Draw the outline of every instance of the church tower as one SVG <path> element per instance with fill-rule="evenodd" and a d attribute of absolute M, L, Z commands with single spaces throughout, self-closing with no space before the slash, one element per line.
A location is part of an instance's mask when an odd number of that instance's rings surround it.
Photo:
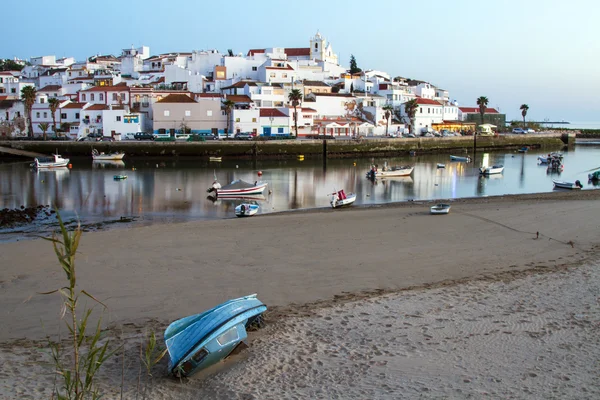
<path fill-rule="evenodd" d="M 317 31 L 316 35 L 310 40 L 310 57 L 312 60 L 323 61 L 329 62 L 338 65 L 338 59 L 337 55 L 333 52 L 331 44 L 327 43 L 326 39 Z"/>

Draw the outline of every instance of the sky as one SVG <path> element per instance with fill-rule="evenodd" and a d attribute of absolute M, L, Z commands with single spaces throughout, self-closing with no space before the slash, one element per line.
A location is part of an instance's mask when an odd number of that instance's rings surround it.
<path fill-rule="evenodd" d="M 350 55 L 354 55 L 360 68 L 384 71 L 392 75 L 427 81 L 450 92 L 450 97 L 462 106 L 475 106 L 477 97 L 486 96 L 491 106 L 506 114 L 508 120 L 521 119 L 520 104 L 528 104 L 528 120 L 600 121 L 600 2 L 596 0 L 506 0 L 493 2 L 482 0 L 431 0 L 427 1 L 385 0 L 358 1 L 352 0 L 306 0 L 295 2 L 276 0 L 239 1 L 159 0 L 105 0 L 101 2 L 73 0 L 28 0 L 26 9 L 18 2 L 6 2 L 3 6 L 4 15 L 23 15 L 23 18 L 4 18 L 3 32 L 15 32 L 0 43 L 0 58 L 29 58 L 42 55 L 71 56 L 79 60 L 97 54 L 120 55 L 123 48 L 149 46 L 151 54 L 184 51 L 216 49 L 225 54 L 228 49 L 245 54 L 252 48 L 283 47 L 308 47 L 310 38 L 318 31 L 330 42 L 342 65 L 349 66 Z"/>

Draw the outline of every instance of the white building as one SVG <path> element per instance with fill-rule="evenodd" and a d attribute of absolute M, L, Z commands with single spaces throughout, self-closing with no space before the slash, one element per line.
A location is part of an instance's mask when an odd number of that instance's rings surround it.
<path fill-rule="evenodd" d="M 47 86 L 56 85 L 61 86 L 67 82 L 68 75 L 67 74 L 68 68 L 51 68 L 42 73 L 38 78 L 37 86 L 41 88 Z"/>
<path fill-rule="evenodd" d="M 25 115 L 25 109 L 24 104 L 22 101 L 15 99 L 9 99 L 5 96 L 0 95 L 0 137 L 11 137 L 25 134 L 27 130 L 24 117 Z M 19 125 L 18 120 L 22 120 Z"/>
<path fill-rule="evenodd" d="M 119 140 L 124 134 L 140 132 L 144 130 L 145 122 L 144 120 L 145 116 L 143 113 L 133 113 L 128 110 L 128 107 L 122 108 L 114 107 L 110 106 L 109 108 L 102 111 L 101 120 L 102 118 L 102 132 L 104 137 L 113 137 Z"/>
<path fill-rule="evenodd" d="M 414 94 L 418 97 L 428 99 L 435 99 L 436 95 L 435 87 L 427 82 L 414 81 L 409 83 L 409 85 Z"/>
<path fill-rule="evenodd" d="M 290 135 L 290 117 L 280 110 L 275 108 L 260 108 L 260 125 L 262 129 L 259 133 L 265 136 Z"/>
<path fill-rule="evenodd" d="M 327 42 L 325 38 L 318 32 L 310 41 L 310 59 L 322 61 L 334 64 L 339 64 L 338 56 L 333 51 L 331 44 Z"/>
<path fill-rule="evenodd" d="M 313 93 L 308 94 L 305 98 L 305 103 L 302 105 L 316 110 L 319 117 L 328 116 L 342 116 L 353 115 L 357 106 L 357 100 L 355 96 L 351 94 L 337 93 Z"/>
<path fill-rule="evenodd" d="M 14 98 L 20 98 L 22 89 L 27 86 L 36 86 L 32 83 L 28 82 L 22 82 L 18 76 L 14 73 L 10 71 L 0 71 L 0 96 L 8 96 Z"/>
<path fill-rule="evenodd" d="M 121 59 L 121 63 L 120 70 L 122 75 L 137 78 L 139 74 L 139 72 L 143 70 L 143 61 L 150 57 L 150 48 L 147 46 L 142 46 L 136 49 L 132 45 L 130 49 L 123 49 Z"/>
<path fill-rule="evenodd" d="M 415 116 L 415 130 L 414 134 L 418 135 L 425 132 L 430 131 L 433 123 L 442 123 L 444 119 L 444 106 L 439 102 L 431 99 L 416 97 L 418 106 Z M 402 114 L 405 118 L 405 119 L 408 124 L 408 117 L 404 110 L 404 105 L 402 105 Z"/>

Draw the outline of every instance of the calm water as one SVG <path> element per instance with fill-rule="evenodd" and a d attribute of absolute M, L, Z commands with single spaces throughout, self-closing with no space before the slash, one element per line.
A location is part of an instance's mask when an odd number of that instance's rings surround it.
<path fill-rule="evenodd" d="M 321 160 L 253 161 L 237 161 L 214 163 L 189 159 L 166 161 L 146 159 L 126 159 L 122 162 L 96 163 L 86 158 L 72 159 L 72 169 L 34 172 L 26 162 L 0 164 L 0 208 L 17 208 L 23 206 L 47 205 L 58 207 L 66 220 L 73 221 L 78 217 L 84 225 L 103 223 L 115 227 L 129 224 L 114 223 L 122 217 L 134 217 L 135 224 L 149 224 L 157 222 L 229 218 L 234 217 L 234 208 L 241 200 L 219 200 L 215 202 L 208 199 L 206 190 L 211 184 L 215 175 L 223 185 L 234 179 L 253 181 L 260 179 L 269 183 L 269 192 L 258 203 L 261 207 L 259 214 L 296 209 L 329 207 L 329 194 L 340 189 L 357 193 L 357 205 L 423 200 L 544 192 L 553 191 L 552 179 L 571 181 L 578 179 L 584 184 L 584 190 L 593 188 L 587 181 L 588 170 L 600 167 L 600 146 L 577 146 L 572 150 L 564 153 L 565 170 L 560 174 L 548 174 L 545 167 L 537 164 L 537 157 L 541 152 L 520 153 L 510 152 L 478 153 L 474 163 L 451 162 L 448 155 L 430 155 L 394 158 L 328 160 L 326 169 Z M 365 174 L 372 161 L 382 166 L 386 160 L 389 165 L 414 164 L 415 169 L 411 177 L 380 180 L 374 183 L 365 178 Z M 0 242 L 28 236 L 36 230 L 46 231 L 51 228 L 45 224 L 22 228 L 0 230 Z M 481 178 L 477 171 L 481 165 L 504 164 L 504 174 Z M 113 180 L 114 174 L 126 174 L 128 179 L 120 181 Z M 446 169 L 437 169 L 437 163 L 445 163 Z M 257 171 L 262 171 L 263 175 L 259 179 Z"/>

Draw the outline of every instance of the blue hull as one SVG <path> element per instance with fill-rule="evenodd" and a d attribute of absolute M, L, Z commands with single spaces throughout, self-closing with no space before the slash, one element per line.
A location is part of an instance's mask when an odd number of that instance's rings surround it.
<path fill-rule="evenodd" d="M 171 323 L 165 332 L 164 337 L 170 358 L 169 371 L 177 376 L 189 376 L 200 370 L 208 367 L 227 357 L 239 344 L 247 338 L 246 325 L 257 316 L 266 311 L 267 307 L 253 295 L 230 300 L 202 313 L 184 318 Z"/>

